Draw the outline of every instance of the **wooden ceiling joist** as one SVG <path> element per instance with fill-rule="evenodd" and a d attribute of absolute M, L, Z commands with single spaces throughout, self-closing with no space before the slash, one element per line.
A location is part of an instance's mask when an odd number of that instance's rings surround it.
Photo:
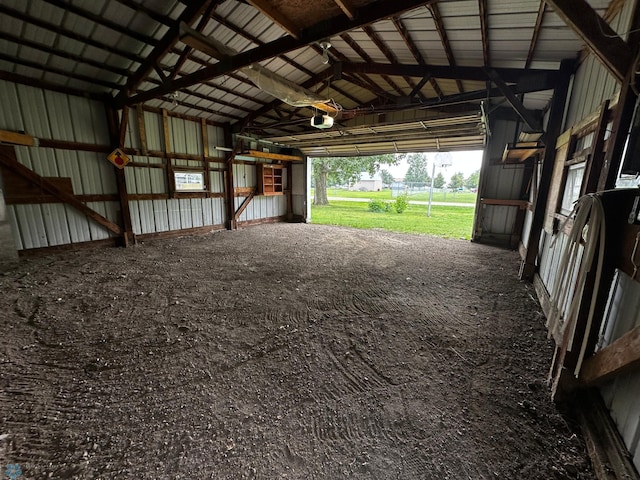
<path fill-rule="evenodd" d="M 401 36 L 407 47 L 420 65 L 426 65 L 426 61 L 413 41 L 409 33 L 401 20 L 396 17 L 393 17 L 392 21 L 398 32 Z M 428 81 L 438 97 L 443 97 L 444 93 L 435 79 L 429 76 Z M 411 96 L 414 96 L 413 90 Z M 425 85 L 423 83 L 420 88 Z M 414 90 L 415 86 L 413 86 Z"/>
<path fill-rule="evenodd" d="M 154 66 L 159 63 L 161 59 L 179 40 L 179 26 L 181 21 L 190 26 L 213 1 L 218 2 L 218 0 L 195 0 L 188 4 L 178 19 L 169 29 L 153 50 L 128 79 L 126 85 L 121 89 L 116 98 L 116 105 L 123 105 L 130 92 L 135 90 L 144 80 L 147 75 L 153 70 Z M 160 92 L 158 97 L 179 89 L 177 87 L 169 90 Z M 164 89 L 164 85 L 156 88 Z M 164 83 L 171 84 L 171 80 Z M 181 87 L 187 87 L 192 85 L 184 85 Z M 130 102 L 127 104 L 133 104 L 137 102 Z"/>
<path fill-rule="evenodd" d="M 246 0 L 253 6 L 278 25 L 291 36 L 296 39 L 299 39 L 300 35 L 300 28 L 290 19 L 286 17 L 276 8 L 267 1 L 265 0 Z"/>
<path fill-rule="evenodd" d="M 634 60 L 631 48 L 588 3 L 586 0 L 546 0 L 556 13 L 586 44 L 589 49 L 605 66 L 618 81 L 622 82 L 632 66 Z"/>
<path fill-rule="evenodd" d="M 146 101 L 182 88 L 226 74 L 260 61 L 266 60 L 329 37 L 370 24 L 382 18 L 391 17 L 421 5 L 430 3 L 436 0 L 397 0 L 393 2 L 379 2 L 359 8 L 353 22 L 342 15 L 324 20 L 302 31 L 299 39 L 288 36 L 281 37 L 264 45 L 238 54 L 226 61 L 217 63 L 185 76 L 143 93 L 139 93 L 128 98 L 124 95 L 120 96 L 118 104 L 133 104 Z"/>
<path fill-rule="evenodd" d="M 354 20 L 355 16 L 355 9 L 349 4 L 348 0 L 333 0 L 350 20 Z"/>
<path fill-rule="evenodd" d="M 437 2 L 430 4 L 428 8 L 431 14 L 442 44 L 446 56 L 450 66 L 454 68 L 457 64 L 453 53 L 439 8 Z M 460 93 L 464 93 L 464 88 L 462 82 L 458 79 L 456 79 L 456 84 Z"/>
<path fill-rule="evenodd" d="M 512 107 L 526 124 L 532 132 L 543 132 L 541 122 L 526 108 L 500 76 L 494 69 L 487 69 L 487 75 L 503 94 Z"/>
<path fill-rule="evenodd" d="M 529 68 L 533 59 L 536 49 L 539 36 L 542 26 L 546 10 L 546 0 L 540 0 L 540 3 L 535 25 L 527 57 L 524 68 Z"/>

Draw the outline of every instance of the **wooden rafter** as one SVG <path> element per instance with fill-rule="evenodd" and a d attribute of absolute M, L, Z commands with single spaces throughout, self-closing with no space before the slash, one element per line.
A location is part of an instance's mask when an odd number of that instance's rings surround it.
<path fill-rule="evenodd" d="M 52 23 L 38 18 L 35 18 L 20 11 L 6 6 L 0 3 L 0 13 L 14 18 L 60 35 L 108 52 L 131 61 L 140 62 L 144 60 L 143 58 L 130 52 L 113 47 L 113 46 L 76 33 Z"/>
<path fill-rule="evenodd" d="M 391 64 L 398 64 L 397 58 L 395 55 L 382 40 L 375 30 L 370 26 L 366 26 L 362 28 L 364 31 L 377 47 L 383 54 Z M 416 90 L 416 84 L 411 78 L 407 76 L 403 76 L 405 81 L 413 91 Z M 417 89 L 417 94 L 421 99 L 425 98 L 419 89 Z"/>
<path fill-rule="evenodd" d="M 488 9 L 487 0 L 478 0 L 479 8 L 479 12 L 481 27 L 481 33 L 483 52 L 483 60 L 485 66 L 490 66 L 489 43 Z"/>
<path fill-rule="evenodd" d="M 265 0 L 246 0 L 253 6 L 279 26 L 296 40 L 300 37 L 300 28 L 290 19 L 283 15 L 280 11 Z"/>
<path fill-rule="evenodd" d="M 456 63 L 444 24 L 437 2 L 429 5 L 428 7 L 440 38 L 448 61 L 451 67 L 455 67 Z M 462 83 L 458 78 L 455 82 L 460 93 L 464 93 L 464 88 Z"/>
<path fill-rule="evenodd" d="M 392 20 L 395 27 L 410 51 L 416 60 L 420 65 L 425 65 L 427 62 L 413 41 L 408 31 L 400 19 L 395 16 Z M 438 97 L 443 97 L 444 93 L 435 79 L 430 76 L 428 80 Z"/>
<path fill-rule="evenodd" d="M 405 75 L 422 78 L 429 72 L 436 78 L 449 79 L 457 79 L 472 81 L 483 81 L 487 80 L 485 67 L 473 67 L 430 65 L 394 65 L 377 63 L 349 62 L 341 64 L 342 71 L 348 73 L 362 73 L 382 75 Z M 558 70 L 503 68 L 493 68 L 506 83 L 517 83 L 526 80 L 534 83 L 538 82 L 548 84 L 548 81 L 558 79 Z"/>
<path fill-rule="evenodd" d="M 114 22 L 101 15 L 98 15 L 79 7 L 68 1 L 56 0 L 42 0 L 59 8 L 72 13 L 82 18 L 89 20 L 109 29 L 139 41 L 145 44 L 153 46 L 157 46 L 157 40 L 152 37 L 142 34 L 135 30 L 125 27 L 123 23 Z"/>
<path fill-rule="evenodd" d="M 0 60 L 35 69 L 79 80 L 93 84 L 100 85 L 109 89 L 113 89 L 117 90 L 120 86 L 119 84 L 102 80 L 92 76 L 75 73 L 62 69 L 37 62 L 14 57 L 0 53 Z"/>
<path fill-rule="evenodd" d="M 191 48 L 187 44 L 183 49 L 176 64 L 175 64 L 169 77 L 171 79 L 175 78 L 184 64 L 188 58 Z M 211 2 L 202 15 L 196 27 L 195 26 L 196 31 L 201 32 L 206 26 L 210 19 L 213 12 L 217 5 L 217 3 Z"/>
<path fill-rule="evenodd" d="M 622 82 L 632 66 L 634 56 L 630 47 L 585 0 L 546 0 L 558 16 L 584 41 L 591 52 L 599 59 L 618 81 Z"/>
<path fill-rule="evenodd" d="M 230 21 L 218 15 L 213 14 L 212 18 L 222 25 L 236 33 L 251 41 L 258 46 L 263 46 L 264 42 L 244 30 Z M 309 76 L 313 78 L 316 74 L 299 63 L 293 60 L 284 54 L 277 57 Z M 348 93 L 343 91 L 338 88 L 334 88 L 339 93 L 348 98 L 351 98 Z M 321 48 L 314 44 L 313 47 L 320 49 L 320 53 L 322 53 Z M 253 83 L 249 82 L 252 86 Z"/>
<path fill-rule="evenodd" d="M 354 50 L 356 54 L 366 62 L 373 63 L 372 59 L 356 41 L 349 35 L 349 34 L 345 33 L 339 36 Z M 404 92 L 402 90 L 389 76 L 390 75 L 383 74 L 382 77 L 399 95 L 404 96 Z M 371 79 L 364 75 L 362 75 L 365 81 L 375 86 L 375 83 Z"/>
<path fill-rule="evenodd" d="M 145 78 L 160 61 L 163 56 L 179 41 L 179 26 L 181 21 L 189 25 L 195 21 L 208 6 L 213 1 L 218 2 L 218 0 L 192 0 L 186 7 L 178 19 L 169 29 L 153 50 L 128 79 L 125 87 L 122 88 L 116 98 L 116 103 L 123 105 L 130 92 L 135 91 Z M 177 90 L 176 88 L 162 92 L 160 96 L 171 92 Z M 169 81 L 164 84 L 172 83 Z"/>
<path fill-rule="evenodd" d="M 67 59 L 79 64 L 85 64 L 104 71 L 113 73 L 120 76 L 125 77 L 129 74 L 128 70 L 109 65 L 104 62 L 101 62 L 66 51 L 33 41 L 29 39 L 16 36 L 4 31 L 0 30 L 0 40 L 4 40 L 19 45 L 23 45 L 33 49 L 38 50 L 53 56 Z"/>
<path fill-rule="evenodd" d="M 355 11 L 351 5 L 349 4 L 348 0 L 334 0 L 334 1 L 348 18 L 352 21 L 355 17 Z"/>
<path fill-rule="evenodd" d="M 540 4 L 532 37 L 530 44 L 529 50 L 525 64 L 524 68 L 529 68 L 533 60 L 539 36 L 542 26 L 546 10 L 546 0 L 540 0 Z"/>
<path fill-rule="evenodd" d="M 590 385 L 602 383 L 624 372 L 640 366 L 640 327 L 637 327 L 632 330 L 621 337 L 608 346 L 598 352 L 592 357 L 586 360 L 581 370 L 580 378 L 583 383 Z"/>
<path fill-rule="evenodd" d="M 142 4 L 138 1 L 134 0 L 116 0 L 117 2 L 130 8 L 135 12 L 139 12 L 143 13 L 153 20 L 159 23 L 170 27 L 173 23 L 171 19 L 149 8 Z"/>
<path fill-rule="evenodd" d="M 522 103 L 516 96 L 511 89 L 494 69 L 487 69 L 487 75 L 491 80 L 500 90 L 516 112 L 533 132 L 542 132 L 543 130 L 540 122 Z"/>
<path fill-rule="evenodd" d="M 128 97 L 119 95 L 118 104 L 133 104 L 146 101 L 183 88 L 224 75 L 255 63 L 281 55 L 310 44 L 372 23 L 380 19 L 394 16 L 418 6 L 431 3 L 436 0 L 396 0 L 392 2 L 377 2 L 359 8 L 353 22 L 342 15 L 324 20 L 317 24 L 304 29 L 298 39 L 288 36 L 283 36 L 264 45 L 238 54 L 224 62 L 215 63 L 198 71 L 166 83 L 162 86 Z"/>
<path fill-rule="evenodd" d="M 63 190 L 49 180 L 39 175 L 18 162 L 16 156 L 14 147 L 0 147 L 0 164 L 41 189 L 54 196 L 60 201 L 73 207 L 93 221 L 104 227 L 116 235 L 120 235 L 122 231 L 120 227 L 97 212 L 88 207 L 74 196 Z"/>

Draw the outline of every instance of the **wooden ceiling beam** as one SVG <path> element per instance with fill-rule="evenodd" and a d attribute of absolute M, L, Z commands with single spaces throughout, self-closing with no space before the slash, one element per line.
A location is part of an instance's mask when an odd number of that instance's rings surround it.
<path fill-rule="evenodd" d="M 481 33 L 483 52 L 483 60 L 486 67 L 490 66 L 490 56 L 489 33 L 489 20 L 487 0 L 478 0 L 479 8 L 479 14 L 481 26 Z"/>
<path fill-rule="evenodd" d="M 340 37 L 349 45 L 360 58 L 369 63 L 373 63 L 372 59 L 356 41 L 347 33 L 343 33 Z M 399 95 L 403 96 L 405 95 L 402 89 L 386 74 L 382 74 L 381 76 Z M 376 85 L 368 76 L 362 75 L 363 79 L 368 83 L 372 85 Z"/>
<path fill-rule="evenodd" d="M 219 3 L 219 0 L 193 0 L 183 11 L 177 21 L 173 23 L 160 41 L 153 50 L 128 79 L 125 86 L 121 90 L 116 97 L 116 104 L 120 106 L 124 105 L 125 101 L 128 97 L 129 93 L 135 91 L 145 78 L 153 69 L 155 64 L 159 64 L 160 60 L 179 40 L 180 30 L 179 26 L 181 22 L 190 25 L 205 11 L 211 2 Z M 180 88 L 171 88 L 161 93 L 163 95 L 179 89 Z M 169 80 L 157 89 L 166 89 L 166 85 L 173 83 Z M 185 85 L 181 87 L 186 87 L 190 85 Z"/>
<path fill-rule="evenodd" d="M 511 89 L 494 69 L 487 69 L 487 74 L 491 80 L 503 94 L 514 110 L 533 132 L 544 132 L 541 123 L 533 114 L 530 110 L 528 110 L 516 96 Z"/>
<path fill-rule="evenodd" d="M 108 89 L 116 90 L 120 88 L 121 85 L 113 82 L 109 82 L 95 77 L 71 72 L 44 64 L 10 56 L 0 52 L 0 60 L 20 65 L 44 72 L 51 73 L 86 82 L 104 87 Z"/>
<path fill-rule="evenodd" d="M 119 3 L 131 9 L 135 12 L 139 12 L 144 14 L 153 20 L 161 24 L 171 27 L 173 23 L 172 19 L 169 17 L 161 14 L 143 5 L 139 1 L 133 0 L 115 0 Z"/>
<path fill-rule="evenodd" d="M 152 37 L 142 34 L 135 30 L 132 30 L 119 23 L 108 20 L 104 16 L 95 14 L 77 6 L 68 1 L 56 0 L 43 0 L 43 1 L 61 9 L 72 13 L 82 18 L 96 23 L 109 29 L 134 39 L 142 43 L 153 46 L 157 45 L 158 41 Z"/>
<path fill-rule="evenodd" d="M 55 24 L 33 17 L 22 12 L 6 6 L 0 2 L 0 13 L 17 19 L 60 35 L 114 54 L 126 59 L 139 63 L 145 60 L 142 57 L 123 50 L 118 49 L 112 46 L 92 39 L 63 28 Z"/>
<path fill-rule="evenodd" d="M 218 62 L 193 73 L 169 82 L 162 86 L 128 97 L 124 95 L 119 98 L 119 105 L 140 103 L 167 93 L 224 75 L 257 62 L 263 61 L 319 41 L 372 23 L 380 19 L 394 16 L 422 5 L 429 4 L 437 0 L 396 0 L 392 2 L 378 2 L 358 8 L 353 22 L 342 15 L 324 20 L 317 24 L 303 30 L 299 39 L 288 36 L 281 37 L 262 46 L 238 54 L 224 61 Z"/>
<path fill-rule="evenodd" d="M 350 20 L 354 20 L 355 16 L 356 13 L 354 8 L 349 4 L 348 0 L 334 0 L 334 1 L 343 12 L 349 19 Z"/>
<path fill-rule="evenodd" d="M 382 40 L 375 30 L 369 25 L 364 27 L 363 26 L 363 30 L 374 43 L 379 50 L 380 50 L 390 63 L 394 64 L 398 64 L 397 58 L 395 55 Z M 403 76 L 405 81 L 413 91 L 416 85 L 414 81 L 408 76 Z M 417 95 L 422 99 L 426 98 L 423 95 L 418 88 Z M 399 95 L 404 96 L 404 94 L 401 90 Z"/>
<path fill-rule="evenodd" d="M 540 0 L 540 3 L 535 25 L 527 57 L 524 68 L 529 68 L 533 60 L 533 59 L 537 45 L 537 43 L 542 26 L 546 9 L 546 0 Z"/>
<path fill-rule="evenodd" d="M 62 86 L 54 83 L 42 80 L 39 80 L 10 72 L 0 70 L 0 80 L 4 80 L 15 83 L 31 86 L 45 90 L 59 92 L 64 94 L 94 99 L 103 102 L 108 101 L 110 97 L 104 93 L 97 93 L 89 92 L 71 87 Z"/>
<path fill-rule="evenodd" d="M 634 56 L 631 48 L 588 3 L 586 0 L 546 0 L 556 13 L 586 44 L 589 49 L 619 82 L 623 81 L 628 71 L 633 66 Z"/>
<path fill-rule="evenodd" d="M 446 56 L 450 66 L 453 67 L 457 66 L 444 24 L 437 2 L 436 2 L 429 5 L 428 7 L 440 38 Z M 464 87 L 461 81 L 457 78 L 456 84 L 460 93 L 464 93 Z"/>
<path fill-rule="evenodd" d="M 271 19 L 275 23 L 279 26 L 291 36 L 296 39 L 300 39 L 300 28 L 292 21 L 271 5 L 268 1 L 262 0 L 247 0 L 247 2 L 260 11 L 264 15 Z"/>
<path fill-rule="evenodd" d="M 392 21 L 396 29 L 403 39 L 407 47 L 420 65 L 425 65 L 427 62 L 413 41 L 408 31 L 400 19 L 393 17 Z M 443 97 L 444 93 L 435 79 L 430 76 L 429 77 L 428 81 L 438 97 Z M 415 86 L 413 86 L 414 90 Z"/>
<path fill-rule="evenodd" d="M 171 74 L 169 76 L 170 79 L 174 79 L 177 75 L 184 64 L 189 57 L 189 53 L 191 52 L 192 48 L 186 44 L 179 56 L 179 59 L 173 67 Z M 202 15 L 195 29 L 196 31 L 201 32 L 205 28 L 211 17 L 211 16 L 217 5 L 215 2 L 211 2 Z"/>
<path fill-rule="evenodd" d="M 485 67 L 471 67 L 431 65 L 409 65 L 403 64 L 395 65 L 375 63 L 364 63 L 348 62 L 340 64 L 342 71 L 346 73 L 363 73 L 367 74 L 407 76 L 423 78 L 427 74 L 432 74 L 434 78 L 449 79 L 457 79 L 471 81 L 484 81 L 488 80 Z M 525 81 L 532 83 L 541 82 L 545 87 L 559 76 L 558 70 L 502 68 L 495 68 L 495 70 L 506 83 L 519 83 Z"/>
<path fill-rule="evenodd" d="M 0 39 L 20 45 L 23 45 L 33 49 L 41 51 L 50 55 L 55 56 L 69 60 L 79 64 L 83 64 L 91 66 L 107 72 L 110 72 L 125 77 L 129 74 L 128 70 L 112 66 L 102 62 L 96 61 L 90 58 L 86 58 L 75 54 L 32 41 L 28 39 L 16 36 L 1 30 L 0 31 Z"/>

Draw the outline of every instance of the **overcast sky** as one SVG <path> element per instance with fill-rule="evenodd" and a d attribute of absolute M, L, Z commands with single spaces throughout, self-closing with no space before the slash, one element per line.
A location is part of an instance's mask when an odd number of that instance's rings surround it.
<path fill-rule="evenodd" d="M 451 152 L 452 162 L 452 166 L 442 169 L 436 168 L 436 175 L 441 171 L 446 180 L 454 174 L 461 171 L 466 179 L 473 172 L 480 170 L 483 151 L 479 150 L 477 151 L 471 151 Z M 404 178 L 408 167 L 407 162 L 402 162 L 396 166 L 385 166 L 382 168 L 389 171 L 394 178 Z M 428 159 L 428 170 L 430 176 L 431 174 L 436 153 L 427 152 L 426 155 Z"/>

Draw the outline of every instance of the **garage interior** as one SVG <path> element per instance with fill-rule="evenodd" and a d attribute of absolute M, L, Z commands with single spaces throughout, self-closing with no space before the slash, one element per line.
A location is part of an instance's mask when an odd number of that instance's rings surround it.
<path fill-rule="evenodd" d="M 98 0 L 4 0 L 0 6 L 0 246 L 2 395 L 1 468 L 28 478 L 638 478 L 640 459 L 640 294 L 638 283 L 640 225 L 638 75 L 640 20 L 637 0 L 443 0 L 437 1 L 299 0 Z M 310 225 L 310 161 L 311 157 L 484 149 L 472 243 Z"/>

